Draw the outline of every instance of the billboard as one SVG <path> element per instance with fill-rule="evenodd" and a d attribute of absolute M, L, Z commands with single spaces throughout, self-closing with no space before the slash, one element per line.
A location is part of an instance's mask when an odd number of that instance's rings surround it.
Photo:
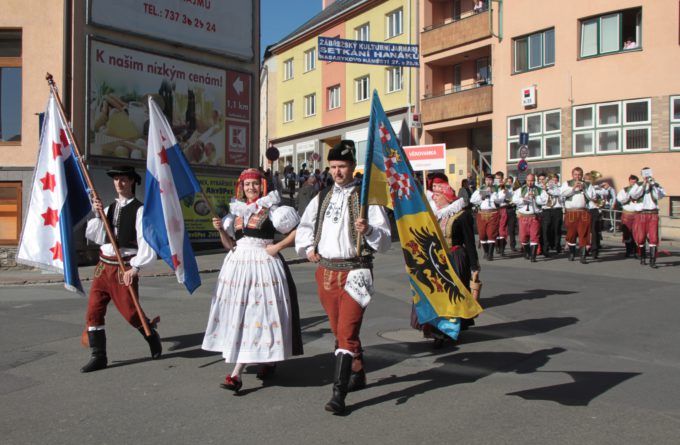
<path fill-rule="evenodd" d="M 206 197 L 198 194 L 192 197 L 182 200 L 181 204 L 186 228 L 192 242 L 219 242 L 220 238 L 219 234 L 212 225 L 212 216 L 210 211 L 210 207 L 206 202 L 205 197 L 209 200 L 219 217 L 223 217 L 228 211 L 228 205 L 232 197 L 235 196 L 235 190 L 237 179 L 236 177 L 223 177 L 198 175 L 197 178 Z"/>
<path fill-rule="evenodd" d="M 377 65 L 398 66 L 415 67 L 419 67 L 419 54 L 418 45 L 404 44 L 397 44 L 344 39 L 318 36 L 318 56 L 319 60 L 369 64 Z"/>
<path fill-rule="evenodd" d="M 89 23 L 151 37 L 247 60 L 252 59 L 254 55 L 252 41 L 253 8 L 252 1 L 224 0 L 89 0 Z"/>
<path fill-rule="evenodd" d="M 228 134 L 227 115 L 236 113 L 227 108 L 227 97 L 235 97 L 239 100 L 230 100 L 231 108 L 237 107 L 241 111 L 240 118 L 247 119 L 250 114 L 250 75 L 226 70 L 103 42 L 90 39 L 88 98 L 88 143 L 90 156 L 95 156 L 130 159 L 145 159 L 148 124 L 147 98 L 151 95 L 160 105 L 190 163 L 194 165 L 229 166 L 248 166 L 248 146 L 238 146 L 235 153 L 230 153 L 232 144 L 227 143 Z M 228 79 L 240 79 L 240 94 L 232 93 L 233 85 L 228 85 Z M 249 121 L 241 124 L 250 132 Z M 249 134 L 244 140 L 248 143 Z"/>

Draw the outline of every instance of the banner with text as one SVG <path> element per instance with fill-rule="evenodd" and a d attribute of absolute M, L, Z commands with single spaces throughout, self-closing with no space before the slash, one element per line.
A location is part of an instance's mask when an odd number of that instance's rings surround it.
<path fill-rule="evenodd" d="M 212 217 L 209 206 L 202 195 L 198 194 L 181 201 L 185 225 L 191 242 L 211 242 L 220 241 L 219 233 L 212 227 Z M 203 191 L 220 218 L 227 214 L 229 201 L 235 194 L 235 190 L 237 177 L 197 176 L 199 182 Z"/>
<path fill-rule="evenodd" d="M 90 0 L 90 22 L 95 24 L 161 39 L 184 45 L 245 59 L 253 58 L 252 33 L 252 2 L 235 0 Z"/>
<path fill-rule="evenodd" d="M 233 72 L 97 41 L 90 40 L 90 72 L 88 118 L 88 132 L 89 154 L 95 156 L 134 159 L 146 159 L 148 124 L 147 95 L 153 96 L 167 118 L 184 153 L 191 164 L 219 166 L 245 166 L 249 165 L 246 145 L 234 147 L 236 151 L 233 155 L 227 143 L 227 117 L 233 115 L 243 118 L 250 115 L 250 75 Z M 249 122 L 243 124 L 249 132 Z M 247 136 L 242 138 L 247 144 Z"/>
<path fill-rule="evenodd" d="M 446 170 L 446 144 L 429 144 L 431 145 L 404 146 L 403 149 L 414 171 L 421 171 Z"/>
<path fill-rule="evenodd" d="M 402 44 L 398 44 L 352 40 L 338 38 L 322 37 L 318 37 L 318 56 L 319 60 L 380 65 L 394 66 L 419 67 L 419 54 L 418 45 Z"/>

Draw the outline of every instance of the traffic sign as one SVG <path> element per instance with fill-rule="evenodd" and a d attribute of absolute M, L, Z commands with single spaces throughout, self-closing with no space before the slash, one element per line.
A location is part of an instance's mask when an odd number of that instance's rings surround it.
<path fill-rule="evenodd" d="M 519 148 L 519 155 L 522 160 L 524 160 L 529 154 L 529 149 L 527 145 L 521 145 Z"/>
<path fill-rule="evenodd" d="M 523 172 L 527 170 L 528 168 L 528 162 L 524 159 L 523 159 L 519 161 L 517 167 L 520 172 Z"/>

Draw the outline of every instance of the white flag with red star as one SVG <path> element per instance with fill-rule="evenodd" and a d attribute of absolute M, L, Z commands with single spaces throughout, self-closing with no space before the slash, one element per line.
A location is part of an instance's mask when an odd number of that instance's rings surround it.
<path fill-rule="evenodd" d="M 65 287 L 70 290 L 82 292 L 82 287 L 79 279 L 73 239 L 73 228 L 88 215 L 91 209 L 87 188 L 72 148 L 72 141 L 67 137 L 66 125 L 58 111 L 58 106 L 54 96 L 50 95 L 42 129 L 29 206 L 18 249 L 17 262 L 64 274 Z"/>

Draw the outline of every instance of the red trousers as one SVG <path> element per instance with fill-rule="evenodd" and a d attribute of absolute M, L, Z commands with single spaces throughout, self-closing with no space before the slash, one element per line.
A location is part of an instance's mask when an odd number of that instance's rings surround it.
<path fill-rule="evenodd" d="M 360 306 L 344 289 L 349 271 L 340 271 L 328 269 L 320 265 L 316 271 L 315 275 L 320 302 L 328 316 L 332 332 L 336 338 L 338 349 L 344 349 L 356 354 L 361 353 L 362 349 L 359 335 L 365 309 Z"/>
<path fill-rule="evenodd" d="M 623 211 L 621 215 L 621 228 L 623 241 L 624 243 L 635 239 L 634 237 L 635 229 L 635 225 L 637 213 Z"/>
<path fill-rule="evenodd" d="M 501 238 L 507 238 L 508 233 L 507 229 L 508 221 L 508 215 L 507 211 L 508 211 L 507 207 L 500 207 L 499 210 L 500 217 L 499 226 L 499 232 L 498 237 Z"/>
<path fill-rule="evenodd" d="M 120 313 L 133 327 L 137 328 L 143 325 L 137 313 L 129 291 L 123 282 L 123 274 L 120 270 L 118 265 L 114 265 L 106 264 L 100 261 L 95 268 L 94 279 L 90 291 L 86 319 L 87 326 L 92 327 L 105 325 L 105 317 L 108 304 L 112 300 Z M 138 280 L 136 277 L 132 285 L 136 292 L 138 289 Z"/>
<path fill-rule="evenodd" d="M 564 222 L 567 230 L 566 237 L 566 242 L 570 245 L 576 245 L 576 238 L 578 237 L 580 248 L 586 248 L 590 239 L 591 219 L 590 213 L 585 209 L 569 209 L 565 211 Z"/>
<path fill-rule="evenodd" d="M 479 210 L 476 219 L 477 224 L 479 239 L 480 242 L 485 242 L 487 241 L 494 242 L 498 236 L 499 232 L 499 221 L 500 219 L 498 211 L 483 211 Z"/>
<path fill-rule="evenodd" d="M 539 216 L 535 215 L 524 215 L 518 212 L 519 228 L 519 242 L 524 245 L 529 243 L 532 245 L 538 245 L 541 227 L 541 222 Z"/>
<path fill-rule="evenodd" d="M 640 246 L 644 246 L 646 239 L 650 246 L 658 246 L 658 213 L 640 213 L 635 215 L 634 232 L 634 238 L 636 243 Z"/>

